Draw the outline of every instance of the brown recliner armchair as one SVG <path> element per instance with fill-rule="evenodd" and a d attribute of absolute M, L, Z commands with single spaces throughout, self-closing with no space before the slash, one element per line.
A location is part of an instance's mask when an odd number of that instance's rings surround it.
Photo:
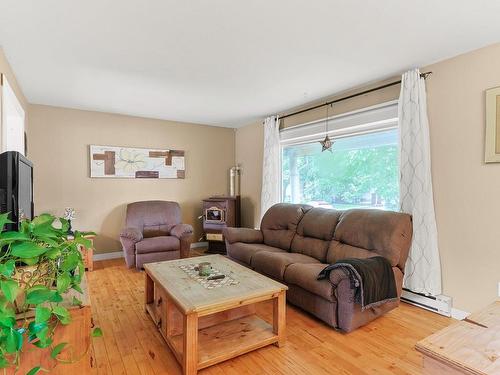
<path fill-rule="evenodd" d="M 163 201 L 143 201 L 129 204 L 127 207 L 126 220 L 126 228 L 121 231 L 120 238 L 124 253 L 127 266 L 130 268 L 135 265 L 138 270 L 142 269 L 144 263 L 169 260 L 188 257 L 190 247 L 192 240 L 193 229 L 191 225 L 185 224 L 181 224 L 181 212 L 179 204 L 175 202 Z"/>

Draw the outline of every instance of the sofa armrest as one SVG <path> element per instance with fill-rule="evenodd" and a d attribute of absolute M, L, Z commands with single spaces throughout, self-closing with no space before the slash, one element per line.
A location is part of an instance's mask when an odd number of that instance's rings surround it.
<path fill-rule="evenodd" d="M 170 235 L 177 237 L 180 241 L 180 258 L 189 258 L 191 245 L 193 238 L 193 226 L 186 224 L 176 224 L 170 231 Z"/>
<path fill-rule="evenodd" d="M 143 239 L 143 235 L 141 231 L 137 228 L 135 228 L 129 227 L 131 228 L 126 228 L 122 230 L 120 234 L 120 238 L 124 238 L 136 243 L 142 240 Z"/>
<path fill-rule="evenodd" d="M 136 243 L 141 241 L 143 239 L 143 235 L 141 231 L 137 228 L 124 228 L 120 234 L 120 240 L 124 253 L 126 263 L 129 268 L 133 267 L 135 264 L 135 247 Z"/>
<path fill-rule="evenodd" d="M 347 333 L 351 332 L 357 328 L 366 324 L 387 312 L 395 308 L 399 305 L 399 301 L 387 302 L 379 306 L 362 311 L 360 303 L 356 303 L 356 299 L 355 295 L 356 291 L 352 286 L 347 271 L 339 268 L 331 271 L 330 276 L 330 281 L 334 287 L 334 292 L 337 299 L 337 328 Z"/>
<path fill-rule="evenodd" d="M 236 242 L 253 243 L 263 243 L 263 236 L 262 231 L 249 228 L 240 228 L 228 227 L 223 229 L 223 234 L 227 242 L 231 244 Z"/>
<path fill-rule="evenodd" d="M 179 239 L 190 236 L 193 234 L 193 228 L 191 225 L 185 224 L 176 224 L 170 231 L 170 235 L 177 237 Z"/>

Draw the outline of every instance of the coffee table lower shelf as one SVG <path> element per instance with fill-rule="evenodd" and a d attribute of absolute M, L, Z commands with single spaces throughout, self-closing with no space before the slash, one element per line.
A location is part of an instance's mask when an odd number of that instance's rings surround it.
<path fill-rule="evenodd" d="M 278 342 L 278 336 L 273 333 L 273 327 L 262 319 L 255 315 L 251 315 L 230 321 L 221 323 L 198 331 L 198 370 L 202 369 L 271 344 Z M 164 337 L 167 343 L 178 359 L 182 358 L 183 348 L 183 333 L 170 338 Z"/>

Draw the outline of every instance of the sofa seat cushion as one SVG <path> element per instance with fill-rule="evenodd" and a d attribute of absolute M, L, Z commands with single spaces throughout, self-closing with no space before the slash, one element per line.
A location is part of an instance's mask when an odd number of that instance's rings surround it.
<path fill-rule="evenodd" d="M 229 257 L 250 266 L 251 264 L 252 257 L 256 254 L 260 252 L 266 252 L 287 253 L 284 250 L 274 247 L 263 244 L 250 244 L 239 242 L 230 244 L 227 248 L 227 252 Z"/>
<path fill-rule="evenodd" d="M 146 238 L 136 244 L 136 254 L 142 254 L 155 252 L 179 250 L 180 246 L 180 242 L 179 239 L 173 236 L 157 236 L 159 237 Z"/>
<path fill-rule="evenodd" d="M 283 280 L 284 274 L 288 266 L 295 263 L 320 263 L 317 259 L 301 254 L 297 253 L 279 252 L 281 253 L 259 252 L 252 257 L 251 262 L 252 268 L 259 272 L 263 273 L 277 280 Z"/>
<path fill-rule="evenodd" d="M 306 264 L 296 263 L 288 266 L 284 275 L 284 281 L 288 284 L 296 285 L 306 290 L 331 302 L 336 302 L 336 298 L 334 292 L 334 288 L 331 282 L 327 279 L 321 280 L 317 280 L 318 274 L 328 265 L 321 263 L 312 263 Z"/>

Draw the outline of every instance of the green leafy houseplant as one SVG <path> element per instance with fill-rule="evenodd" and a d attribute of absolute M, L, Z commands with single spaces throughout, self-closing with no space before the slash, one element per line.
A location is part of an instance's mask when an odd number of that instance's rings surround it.
<path fill-rule="evenodd" d="M 54 334 L 59 324 L 65 325 L 71 322 L 70 312 L 62 303 L 64 294 L 73 289 L 80 293 L 83 293 L 80 285 L 85 271 L 79 244 L 88 247 L 92 244 L 84 236 L 91 233 L 74 232 L 74 239 L 67 239 L 69 224 L 67 220 L 47 214 L 42 214 L 31 221 L 27 220 L 21 223 L 19 231 L 3 231 L 5 224 L 9 223 L 8 214 L 0 214 L 0 368 L 18 368 L 22 360 L 23 349 L 29 343 L 39 348 L 49 348 L 51 357 L 57 362 L 72 362 L 65 359 L 60 359 L 59 355 L 69 343 L 54 343 Z M 39 366 L 30 370 L 28 374 L 33 375 L 44 369 Z M 74 296 L 70 302 L 77 307 L 83 303 Z M 93 336 L 98 336 L 102 334 L 99 328 L 93 330 Z"/>

